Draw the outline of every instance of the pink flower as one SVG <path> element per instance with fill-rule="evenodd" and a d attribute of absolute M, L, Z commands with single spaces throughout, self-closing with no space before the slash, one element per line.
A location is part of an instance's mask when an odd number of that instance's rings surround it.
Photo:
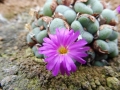
<path fill-rule="evenodd" d="M 68 31 L 70 30 L 62 29 L 56 29 L 56 33 L 55 35 L 51 35 L 50 33 L 49 38 L 44 38 L 44 42 L 42 47 L 39 48 L 39 53 L 44 54 L 46 56 L 45 61 L 46 63 L 47 61 L 47 65 L 46 68 L 51 71 L 54 76 L 58 75 L 58 74 L 60 71 L 63 76 L 66 72 L 67 75 L 70 75 L 70 72 L 75 72 L 76 70 L 77 69 L 75 64 L 74 61 L 75 60 L 82 64 L 84 64 L 87 62 L 82 58 L 87 56 L 86 51 L 90 50 L 88 49 L 90 48 L 86 46 L 84 46 L 88 43 L 83 39 L 77 41 L 77 39 L 80 33 L 78 32 L 80 31 L 75 32 L 72 30 Z"/>
<path fill-rule="evenodd" d="M 120 15 L 120 4 L 116 9 L 116 10 Z"/>

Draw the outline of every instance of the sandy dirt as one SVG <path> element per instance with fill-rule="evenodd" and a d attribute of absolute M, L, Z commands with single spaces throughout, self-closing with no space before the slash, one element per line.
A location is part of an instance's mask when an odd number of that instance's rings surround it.
<path fill-rule="evenodd" d="M 35 7 L 38 6 L 42 7 L 45 1 L 46 0 L 5 0 L 4 3 L 0 3 L 0 13 L 2 13 L 5 17 L 9 19 L 12 18 L 19 13 L 26 11 L 29 11 L 31 7 Z"/>

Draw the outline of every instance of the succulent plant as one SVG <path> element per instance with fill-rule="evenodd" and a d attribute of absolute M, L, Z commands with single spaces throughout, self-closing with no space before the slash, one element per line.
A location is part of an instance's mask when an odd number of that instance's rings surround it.
<path fill-rule="evenodd" d="M 41 46 L 46 45 L 43 41 L 47 41 L 51 43 L 50 41 L 54 36 L 55 40 L 56 40 L 55 34 L 56 36 L 56 28 L 63 30 L 69 30 L 73 29 L 75 33 L 76 32 L 78 31 L 81 33 L 80 34 L 77 38 L 76 42 L 82 39 L 86 40 L 87 44 L 90 48 L 90 50 L 86 51 L 88 55 L 85 59 L 85 60 L 91 64 L 99 66 L 109 65 L 107 63 L 107 59 L 116 57 L 118 54 L 119 53 L 118 48 L 117 42 L 119 33 L 117 32 L 116 27 L 117 22 L 118 24 L 117 16 L 120 12 L 120 6 L 119 6 L 114 10 L 112 10 L 108 8 L 104 5 L 102 1 L 98 0 L 47 0 L 43 7 L 39 11 L 36 10 L 32 13 L 37 13 L 33 16 L 36 17 L 36 18 L 29 23 L 29 29 L 30 31 L 27 36 L 27 43 L 31 46 L 34 53 L 36 57 L 41 58 L 46 58 L 39 52 L 38 51 L 36 45 L 40 44 L 39 45 L 39 47 L 43 47 Z M 67 52 L 66 49 L 67 48 L 61 47 L 63 49 L 57 50 L 62 53 L 62 54 L 66 52 Z M 60 31 L 64 34 L 65 34 L 64 31 Z M 69 39 L 67 39 L 72 41 L 73 38 Z M 46 39 L 46 37 L 51 39 Z M 48 49 L 51 48 L 50 46 Z M 56 43 L 56 42 L 57 41 L 53 42 Z"/>

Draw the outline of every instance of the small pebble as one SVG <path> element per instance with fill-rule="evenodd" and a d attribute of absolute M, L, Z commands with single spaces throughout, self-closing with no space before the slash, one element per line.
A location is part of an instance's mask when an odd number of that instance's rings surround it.
<path fill-rule="evenodd" d="M 16 46 L 14 46 L 14 50 L 17 50 L 19 48 Z"/>
<path fill-rule="evenodd" d="M 0 36 L 0 41 L 3 41 L 4 39 L 4 38 Z"/>
<path fill-rule="evenodd" d="M 17 59 L 18 58 L 12 58 L 14 57 L 10 58 L 10 61 L 13 61 Z"/>

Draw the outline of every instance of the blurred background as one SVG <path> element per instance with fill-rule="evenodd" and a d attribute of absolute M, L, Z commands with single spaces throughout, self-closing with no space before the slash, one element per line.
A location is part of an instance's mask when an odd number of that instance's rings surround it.
<path fill-rule="evenodd" d="M 42 7 L 45 1 L 46 0 L 25 0 L 27 1 L 23 0 L 0 0 L 0 12 L 3 16 L 4 15 L 5 18 L 10 19 L 17 15 L 18 14 L 24 12 L 28 12 L 29 11 L 31 7 L 35 7 L 38 6 Z"/>
<path fill-rule="evenodd" d="M 42 7 L 46 0 L 25 0 L 27 1 L 23 0 L 0 0 L 0 17 L 2 15 L 7 19 L 9 20 L 13 18 L 19 14 L 27 12 L 29 12 L 30 8 L 32 8 L 38 6 Z M 120 0 L 103 0 L 103 1 L 109 2 L 111 6 L 110 7 L 111 9 L 115 9 L 120 3 Z M 119 29 L 120 27 L 120 26 L 118 27 Z"/>

